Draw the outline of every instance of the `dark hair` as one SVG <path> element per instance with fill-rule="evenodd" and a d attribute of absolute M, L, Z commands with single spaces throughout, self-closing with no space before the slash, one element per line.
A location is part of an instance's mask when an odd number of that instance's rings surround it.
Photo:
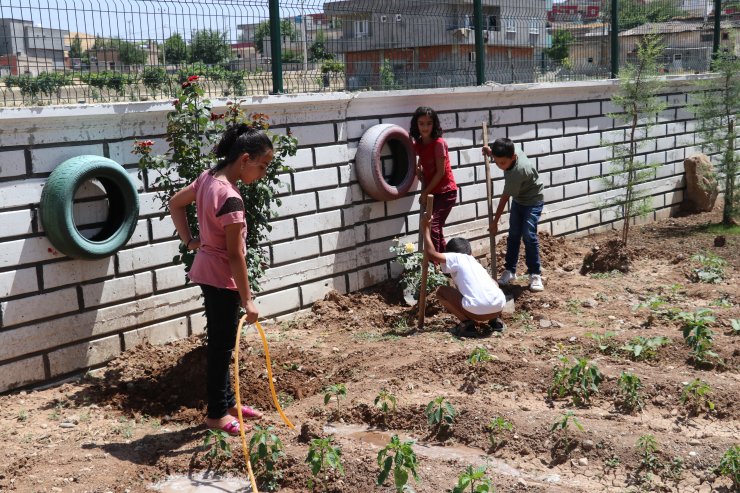
<path fill-rule="evenodd" d="M 470 243 L 467 239 L 463 238 L 456 237 L 449 240 L 446 245 L 445 252 L 450 253 L 460 253 L 470 255 L 472 254 L 472 249 Z"/>
<path fill-rule="evenodd" d="M 431 137 L 433 140 L 442 136 L 443 132 L 438 115 L 431 107 L 421 106 L 416 109 L 410 123 L 409 133 L 413 140 L 419 142 L 421 141 L 421 135 L 418 129 L 418 118 L 421 116 L 428 116 L 432 119 L 433 127 Z"/>
<path fill-rule="evenodd" d="M 493 156 L 497 157 L 501 157 L 512 158 L 515 153 L 515 149 L 513 141 L 507 138 L 497 138 L 493 143 L 491 147 L 491 152 Z"/>
<path fill-rule="evenodd" d="M 242 154 L 246 153 L 255 158 L 263 155 L 269 150 L 273 149 L 272 143 L 268 136 L 262 131 L 254 128 L 248 124 L 242 123 L 228 127 L 224 133 L 221 139 L 214 147 L 213 151 L 218 160 L 212 172 L 222 169 L 238 159 Z"/>

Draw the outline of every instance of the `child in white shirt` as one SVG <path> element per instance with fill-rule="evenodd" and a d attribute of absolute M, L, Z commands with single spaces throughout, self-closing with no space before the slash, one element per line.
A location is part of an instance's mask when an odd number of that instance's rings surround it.
<path fill-rule="evenodd" d="M 479 335 L 475 329 L 475 322 L 488 322 L 489 330 L 501 332 L 504 326 L 500 316 L 506 302 L 505 295 L 481 264 L 473 257 L 470 244 L 465 238 L 454 238 L 448 241 L 444 253 L 437 252 L 431 240 L 430 229 L 430 217 L 426 213 L 422 220 L 425 250 L 429 260 L 440 265 L 443 272 L 451 274 L 455 287 L 442 286 L 435 292 L 441 304 L 462 321 L 451 332 L 458 337 L 475 337 Z"/>

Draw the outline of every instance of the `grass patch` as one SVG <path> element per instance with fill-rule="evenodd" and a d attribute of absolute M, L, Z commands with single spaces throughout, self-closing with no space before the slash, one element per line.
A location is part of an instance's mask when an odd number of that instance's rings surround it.
<path fill-rule="evenodd" d="M 705 231 L 710 233 L 717 234 L 735 236 L 740 235 L 740 225 L 735 225 L 727 227 L 720 223 L 715 224 L 707 224 L 704 228 Z"/>

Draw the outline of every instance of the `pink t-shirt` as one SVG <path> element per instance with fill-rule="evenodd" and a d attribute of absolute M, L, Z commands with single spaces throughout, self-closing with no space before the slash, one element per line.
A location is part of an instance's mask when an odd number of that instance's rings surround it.
<path fill-rule="evenodd" d="M 196 205 L 201 244 L 188 275 L 191 280 L 198 284 L 204 284 L 219 288 L 238 289 L 229 264 L 226 245 L 225 227 L 232 224 L 243 224 L 242 232 L 244 249 L 242 253 L 246 256 L 246 237 L 247 229 L 245 220 L 243 200 L 237 187 L 226 181 L 217 180 L 207 169 L 194 182 L 189 185 L 196 193 Z"/>

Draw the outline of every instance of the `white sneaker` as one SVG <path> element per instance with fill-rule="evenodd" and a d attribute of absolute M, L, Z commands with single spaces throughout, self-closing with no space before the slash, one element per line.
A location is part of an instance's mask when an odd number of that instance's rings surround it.
<path fill-rule="evenodd" d="M 501 286 L 505 286 L 511 283 L 516 278 L 515 274 L 511 272 L 508 270 L 504 270 L 499 280 L 498 279 L 498 284 Z"/>
<path fill-rule="evenodd" d="M 541 275 L 535 274 L 531 274 L 530 277 L 530 285 L 529 287 L 531 291 L 535 291 L 539 292 L 544 290 L 544 288 Z"/>

